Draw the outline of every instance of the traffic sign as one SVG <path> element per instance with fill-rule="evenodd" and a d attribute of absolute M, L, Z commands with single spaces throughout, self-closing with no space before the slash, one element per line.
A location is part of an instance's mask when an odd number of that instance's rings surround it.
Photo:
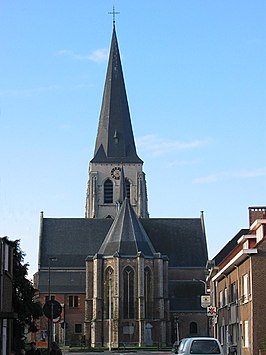
<path fill-rule="evenodd" d="M 216 315 L 216 307 L 214 306 L 208 306 L 207 309 L 207 316 L 211 317 L 215 317 Z"/>
<path fill-rule="evenodd" d="M 201 307 L 204 308 L 208 308 L 206 307 L 210 306 L 210 295 L 202 295 L 201 298 Z"/>
<path fill-rule="evenodd" d="M 54 300 L 49 300 L 44 304 L 43 309 L 43 311 L 46 317 L 50 319 L 55 319 L 59 317 L 62 311 L 62 307 L 60 303 L 58 301 Z"/>

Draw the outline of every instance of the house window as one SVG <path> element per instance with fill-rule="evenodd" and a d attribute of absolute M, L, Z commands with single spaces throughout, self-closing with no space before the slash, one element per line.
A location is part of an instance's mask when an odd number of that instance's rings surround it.
<path fill-rule="evenodd" d="M 78 334 L 82 333 L 82 324 L 75 324 L 75 333 L 80 333 Z"/>
<path fill-rule="evenodd" d="M 197 327 L 197 323 L 195 322 L 191 322 L 190 325 L 190 334 L 197 334 L 198 332 Z"/>
<path fill-rule="evenodd" d="M 127 179 L 125 179 L 126 194 L 126 196 L 130 201 L 130 181 Z"/>
<path fill-rule="evenodd" d="M 113 203 L 113 184 L 111 180 L 109 179 L 107 179 L 104 184 L 104 203 Z"/>
<path fill-rule="evenodd" d="M 243 302 L 247 302 L 248 300 L 248 291 L 249 293 L 248 280 L 249 282 L 248 274 L 244 274 L 246 275 L 243 275 Z"/>
<path fill-rule="evenodd" d="M 151 272 L 149 268 L 145 268 L 144 273 L 144 293 L 145 311 L 145 318 L 151 318 L 152 316 L 152 291 L 151 287 L 152 283 L 151 276 Z"/>
<path fill-rule="evenodd" d="M 48 302 L 49 300 L 49 296 L 45 296 L 45 302 Z M 50 298 L 51 300 L 55 300 L 55 296 L 50 296 Z"/>
<path fill-rule="evenodd" d="M 230 286 L 230 299 L 231 303 L 236 302 L 237 298 L 237 291 L 236 284 L 234 281 Z"/>
<path fill-rule="evenodd" d="M 226 327 L 222 326 L 220 328 L 220 342 L 222 346 L 224 343 L 224 328 Z"/>
<path fill-rule="evenodd" d="M 134 272 L 132 268 L 128 266 L 124 269 L 123 276 L 123 284 L 124 296 L 123 311 L 124 319 L 133 319 L 134 317 Z"/>
<path fill-rule="evenodd" d="M 223 307 L 223 291 L 220 291 L 219 294 L 219 304 L 220 308 Z"/>
<path fill-rule="evenodd" d="M 244 326 L 243 333 L 244 333 L 243 336 L 244 334 L 243 344 L 245 348 L 248 348 L 249 346 L 249 332 L 248 334 L 249 326 L 248 321 L 244 321 L 243 328 Z"/>
<path fill-rule="evenodd" d="M 4 244 L 4 270 L 6 271 L 10 271 L 10 250 L 11 250 L 10 246 L 6 243 L 7 244 Z"/>
<path fill-rule="evenodd" d="M 76 308 L 80 305 L 79 304 L 78 296 L 69 296 L 69 307 L 72 308 Z"/>
<path fill-rule="evenodd" d="M 224 290 L 224 305 L 228 305 L 228 290 L 226 287 Z"/>

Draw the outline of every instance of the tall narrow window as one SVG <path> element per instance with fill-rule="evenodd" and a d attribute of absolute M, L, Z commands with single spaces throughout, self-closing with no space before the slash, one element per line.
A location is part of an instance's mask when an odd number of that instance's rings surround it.
<path fill-rule="evenodd" d="M 113 273 L 113 269 L 110 267 L 108 267 L 105 274 L 105 318 L 108 319 L 112 319 L 113 317 Z"/>
<path fill-rule="evenodd" d="M 219 294 L 219 304 L 220 308 L 223 307 L 223 291 L 220 291 Z"/>
<path fill-rule="evenodd" d="M 224 305 L 228 305 L 228 290 L 226 287 L 224 290 Z"/>
<path fill-rule="evenodd" d="M 104 184 L 104 203 L 113 203 L 113 184 L 111 180 L 109 179 L 107 179 Z"/>
<path fill-rule="evenodd" d="M 126 196 L 130 201 L 130 181 L 127 179 L 125 179 L 126 194 Z"/>
<path fill-rule="evenodd" d="M 134 272 L 132 268 L 128 266 L 124 269 L 123 276 L 123 284 L 124 296 L 123 311 L 124 319 L 133 319 L 134 317 Z"/>
<path fill-rule="evenodd" d="M 243 275 L 243 302 L 247 302 L 248 300 L 248 291 L 249 293 L 248 286 L 248 274 L 244 274 L 246 275 Z"/>
<path fill-rule="evenodd" d="M 232 302 L 236 302 L 238 296 L 237 295 L 237 289 L 236 284 L 234 281 L 230 286 L 230 301 Z"/>
<path fill-rule="evenodd" d="M 151 298 L 152 292 L 151 287 L 152 283 L 151 276 L 151 272 L 149 268 L 145 268 L 144 273 L 144 293 L 145 311 L 145 318 L 152 318 L 152 296 Z"/>
<path fill-rule="evenodd" d="M 244 337 L 243 342 L 244 348 L 248 348 L 249 346 L 249 326 L 248 321 L 244 321 L 243 326 L 243 331 L 244 335 L 243 339 Z"/>

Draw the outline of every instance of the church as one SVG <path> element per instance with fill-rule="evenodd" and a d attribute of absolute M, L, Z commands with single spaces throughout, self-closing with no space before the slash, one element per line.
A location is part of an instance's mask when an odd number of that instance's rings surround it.
<path fill-rule="evenodd" d="M 205 309 L 201 307 L 200 299 L 206 292 L 206 265 L 208 257 L 203 212 L 196 218 L 153 218 L 149 216 L 146 178 L 143 169 L 143 162 L 137 153 L 132 126 L 116 32 L 114 22 L 108 64 L 96 139 L 94 155 L 90 161 L 86 199 L 85 218 L 45 218 L 43 211 L 40 217 L 39 249 L 38 270 L 34 279 L 39 299 L 43 304 L 50 298 L 58 301 L 62 307 L 61 317 L 54 320 L 54 337 L 60 344 L 78 345 L 82 342 L 91 347 L 101 347 L 116 348 L 128 346 L 166 346 L 183 337 L 208 334 L 208 321 Z M 47 336 L 47 319 L 43 316 L 38 325 L 39 330 L 35 337 L 38 344 L 45 343 Z"/>

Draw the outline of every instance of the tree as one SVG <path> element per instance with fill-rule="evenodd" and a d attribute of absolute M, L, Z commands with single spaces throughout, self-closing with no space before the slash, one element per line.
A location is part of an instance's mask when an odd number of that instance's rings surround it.
<path fill-rule="evenodd" d="M 19 316 L 14 320 L 13 329 L 13 334 L 14 346 L 15 350 L 19 349 L 20 347 L 24 345 L 25 337 L 25 330 L 27 327 L 29 332 L 36 332 L 37 328 L 35 322 L 36 319 L 39 319 L 42 314 L 42 308 L 40 303 L 34 301 L 35 292 L 36 292 L 31 281 L 27 277 L 28 273 L 28 269 L 29 263 L 24 263 L 24 259 L 25 253 L 21 250 L 19 239 L 14 241 L 8 241 L 13 248 L 13 310 Z"/>

